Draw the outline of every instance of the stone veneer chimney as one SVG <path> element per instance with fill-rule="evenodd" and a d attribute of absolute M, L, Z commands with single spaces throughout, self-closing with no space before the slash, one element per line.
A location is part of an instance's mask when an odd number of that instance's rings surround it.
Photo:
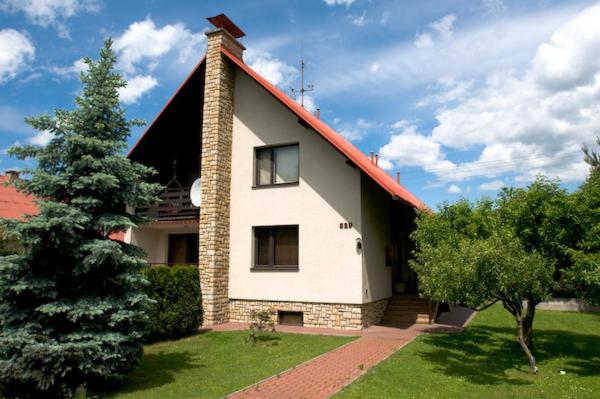
<path fill-rule="evenodd" d="M 204 325 L 212 325 L 227 322 L 229 317 L 228 279 L 229 275 L 230 202 L 232 147 L 233 111 L 235 65 L 220 52 L 222 46 L 241 59 L 245 47 L 236 40 L 245 34 L 224 15 L 207 18 L 216 28 L 206 33 L 208 40 L 206 58 L 202 135 L 201 168 L 201 202 L 199 222 L 199 269 L 204 317 Z"/>

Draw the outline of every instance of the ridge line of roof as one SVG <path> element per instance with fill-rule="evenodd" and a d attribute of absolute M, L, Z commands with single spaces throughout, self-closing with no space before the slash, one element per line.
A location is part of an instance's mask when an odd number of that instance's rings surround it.
<path fill-rule="evenodd" d="M 390 194 L 396 196 L 419 210 L 428 210 L 427 206 L 406 188 L 397 182 L 386 172 L 372 163 L 366 155 L 326 124 L 289 97 L 225 48 L 221 45 L 221 52 L 249 75 L 275 97 L 298 116 L 304 120 L 316 131 L 331 144 L 357 165 L 363 171 Z"/>

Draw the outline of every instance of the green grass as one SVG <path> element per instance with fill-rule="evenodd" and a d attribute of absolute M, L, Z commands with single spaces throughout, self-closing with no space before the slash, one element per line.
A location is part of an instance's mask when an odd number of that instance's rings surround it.
<path fill-rule="evenodd" d="M 247 330 L 234 332 L 208 332 L 181 340 L 154 344 L 145 347 L 145 354 L 139 367 L 131 373 L 126 384 L 118 388 L 115 393 L 103 394 L 103 398 L 135 399 L 202 398 L 218 398 L 274 375 L 355 339 L 351 337 L 341 337 L 276 333 L 254 345 L 244 341 L 248 334 Z"/>
<path fill-rule="evenodd" d="M 423 335 L 379 365 L 370 370 L 366 375 L 340 393 L 335 399 L 358 398 L 577 398 L 600 398 L 600 314 L 586 314 L 562 312 L 539 311 L 534 322 L 534 337 L 535 353 L 540 370 L 537 376 L 529 374 L 527 362 L 515 338 L 515 325 L 510 315 L 498 305 L 478 314 L 464 333 Z"/>

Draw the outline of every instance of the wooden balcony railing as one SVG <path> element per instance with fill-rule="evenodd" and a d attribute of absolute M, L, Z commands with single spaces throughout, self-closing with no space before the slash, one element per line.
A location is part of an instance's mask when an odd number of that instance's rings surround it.
<path fill-rule="evenodd" d="M 189 187 L 184 187 L 182 188 L 169 188 L 159 196 L 160 202 L 152 206 L 138 209 L 140 213 L 155 220 L 174 220 L 199 219 L 199 208 L 192 205 L 189 193 Z"/>

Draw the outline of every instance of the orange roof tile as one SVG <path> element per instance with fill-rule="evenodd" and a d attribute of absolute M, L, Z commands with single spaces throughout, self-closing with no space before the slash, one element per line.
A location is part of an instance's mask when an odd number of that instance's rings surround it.
<path fill-rule="evenodd" d="M 24 215 L 29 215 L 36 214 L 38 211 L 36 204 L 34 202 L 34 197 L 19 192 L 12 186 L 5 186 L 4 183 L 8 181 L 8 176 L 0 176 L 0 218 L 17 219 L 22 220 Z"/>

